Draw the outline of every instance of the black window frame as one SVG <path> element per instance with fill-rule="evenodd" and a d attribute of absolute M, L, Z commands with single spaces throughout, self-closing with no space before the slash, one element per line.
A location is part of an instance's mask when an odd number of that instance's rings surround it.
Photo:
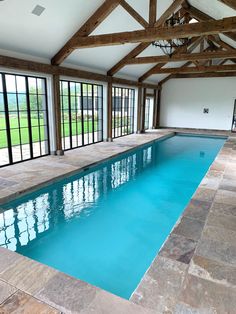
<path fill-rule="evenodd" d="M 231 131 L 232 133 L 236 133 L 236 98 L 235 100 L 233 110 L 233 115 L 232 122 Z"/>
<path fill-rule="evenodd" d="M 60 84 L 61 115 L 62 145 L 63 150 L 66 151 L 75 149 L 99 143 L 103 141 L 103 85 L 94 83 L 69 80 L 61 79 Z M 76 117 L 75 121 L 76 122 L 72 122 L 72 97 L 73 97 L 76 104 L 77 92 L 77 87 L 79 87 L 80 95 L 79 97 L 80 101 L 80 110 L 76 109 Z M 68 136 L 66 136 L 65 125 L 65 111 L 69 112 L 68 113 L 68 122 L 69 131 Z M 92 104 L 91 112 L 92 120 L 92 124 L 88 121 L 89 111 L 89 97 Z M 71 90 L 71 85 L 75 83 L 75 95 L 72 96 Z M 67 84 L 68 93 L 65 95 L 63 88 L 63 84 Z M 68 109 L 65 108 L 64 99 L 66 98 L 68 102 Z M 81 113 L 81 121 L 79 122 L 77 114 L 79 110 Z M 81 134 L 78 130 L 78 124 L 81 123 Z M 76 131 L 73 135 L 73 123 L 75 124 Z M 99 113 L 94 120 L 96 108 Z M 88 89 L 91 85 L 91 95 L 90 97 Z M 66 138 L 69 139 L 69 145 L 66 145 Z M 73 144 L 73 137 L 75 137 L 76 144 Z M 79 136 L 81 136 L 81 143 L 79 143 Z M 97 139 L 95 139 L 95 133 L 97 133 Z M 94 126 L 96 122 L 97 128 Z M 91 130 L 93 132 L 86 132 Z M 90 133 L 92 139 L 90 139 Z M 97 90 L 97 93 L 94 91 Z M 87 120 L 84 118 L 87 117 Z M 100 126 L 98 129 L 99 124 Z"/>
<path fill-rule="evenodd" d="M 135 104 L 135 89 L 124 87 L 113 86 L 112 89 L 112 138 L 117 138 L 129 135 L 134 133 L 134 126 Z M 127 112 L 131 112 L 131 115 L 125 115 L 125 111 L 127 108 Z"/>
<path fill-rule="evenodd" d="M 2 84 L 2 92 L 0 89 L 0 96 L 2 96 L 3 102 L 3 110 L 0 110 L 0 115 L 3 115 L 3 119 L 5 120 L 5 128 L 0 127 L 0 136 L 1 138 L 1 133 L 5 131 L 7 140 L 6 147 L 2 148 L 8 150 L 8 163 L 0 164 L 0 168 L 47 156 L 50 155 L 50 142 L 49 119 L 47 83 L 47 79 L 44 77 L 25 74 L 21 74 L 10 72 L 4 72 L 0 71 L 0 81 Z M 14 80 L 15 90 L 9 92 L 7 88 L 7 80 L 9 76 Z M 24 80 L 25 91 L 18 91 L 18 78 Z M 35 84 L 36 88 L 34 93 L 30 92 L 29 83 L 30 79 L 35 80 Z M 9 106 L 9 98 L 11 95 L 15 100 L 15 107 L 13 111 Z M 19 147 L 20 151 L 20 160 L 14 160 L 15 156 L 13 150 Z M 12 127 L 12 121 L 10 118 L 11 113 L 16 115 L 17 127 Z M 15 130 L 18 135 L 19 143 L 15 144 L 12 135 Z M 20 106 L 21 99 L 25 96 L 26 108 L 22 109 Z M 25 129 L 28 129 L 27 136 L 28 140 L 22 139 L 22 134 Z M 36 108 L 32 109 L 31 97 L 36 98 Z M 29 149 L 27 153 L 30 157 L 25 159 L 26 151 L 23 151 L 25 145 L 29 145 Z M 25 116 L 27 121 L 26 125 L 22 126 L 21 114 Z M 34 144 L 39 143 L 39 154 L 36 154 L 36 149 L 34 149 Z M 35 119 L 37 123 L 32 125 L 33 115 L 34 112 L 36 115 Z M 38 82 L 41 81 L 43 89 L 40 93 Z M 44 103 L 44 108 L 40 108 L 40 97 Z M 43 112 L 44 117 L 43 119 L 44 123 L 42 125 L 40 116 Z M 35 133 L 38 140 L 34 140 Z M 44 146 L 44 153 L 43 150 L 43 144 Z M 42 128 L 45 130 L 42 132 Z"/>
<path fill-rule="evenodd" d="M 150 121 L 150 113 L 151 99 L 148 97 L 146 97 L 145 104 L 145 114 L 144 129 L 147 130 L 149 129 Z"/>

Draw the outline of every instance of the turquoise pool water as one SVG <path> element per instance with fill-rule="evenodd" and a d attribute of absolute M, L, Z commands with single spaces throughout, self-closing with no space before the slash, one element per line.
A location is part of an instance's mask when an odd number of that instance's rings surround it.
<path fill-rule="evenodd" d="M 214 138 L 183 136 L 177 136 L 156 142 L 104 163 L 94 168 L 68 178 L 13 201 L 3 206 L 6 211 L 0 214 L 0 246 L 6 247 L 61 271 L 128 299 L 138 284 L 190 199 L 224 142 L 224 138 Z"/>

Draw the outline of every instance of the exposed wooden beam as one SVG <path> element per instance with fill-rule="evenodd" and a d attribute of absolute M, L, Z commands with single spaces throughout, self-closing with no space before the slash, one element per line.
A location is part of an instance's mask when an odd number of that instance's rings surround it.
<path fill-rule="evenodd" d="M 87 36 L 93 32 L 104 20 L 119 4 L 121 0 L 106 0 L 95 12 L 78 31 L 71 37 L 55 56 L 52 58 L 51 63 L 54 65 L 59 65 L 73 52 L 74 48 L 74 41 L 76 41 L 78 37 L 83 37 Z"/>
<path fill-rule="evenodd" d="M 202 39 L 202 42 L 200 44 L 200 52 L 203 52 L 204 51 L 205 37 L 203 41 Z"/>
<path fill-rule="evenodd" d="M 160 86 L 161 86 L 171 79 L 174 78 L 175 78 L 176 75 L 177 74 L 173 75 L 175 74 L 170 74 L 172 75 L 169 75 L 162 80 L 158 83 L 159 85 Z"/>
<path fill-rule="evenodd" d="M 0 55 L 0 66 L 11 69 L 24 71 L 36 73 L 41 73 L 53 75 L 58 75 L 62 76 L 75 77 L 81 79 L 93 80 L 94 81 L 109 82 L 131 86 L 135 86 L 140 87 L 138 86 L 149 88 L 156 88 L 158 85 L 150 84 L 142 84 L 136 81 L 123 79 L 114 77 L 110 77 L 106 75 L 75 69 L 59 66 L 55 66 L 47 64 L 15 58 Z"/>
<path fill-rule="evenodd" d="M 156 74 L 165 74 L 169 73 L 173 74 L 180 73 L 197 73 L 216 72 L 225 72 L 236 71 L 236 64 L 231 64 L 233 65 L 221 65 L 203 66 L 189 67 L 171 68 L 163 68 L 157 71 Z"/>
<path fill-rule="evenodd" d="M 147 78 L 156 73 L 156 71 L 157 71 L 163 67 L 166 63 L 159 63 L 153 67 L 148 71 L 142 75 L 139 79 L 140 82 L 142 82 L 146 80 Z M 188 53 L 190 53 L 200 44 L 203 39 L 203 37 L 201 37 L 193 39 L 192 43 L 189 45 L 188 49 Z M 173 56 L 174 56 L 182 51 L 182 48 L 178 48 L 174 51 Z"/>
<path fill-rule="evenodd" d="M 124 57 L 110 69 L 107 73 L 110 76 L 112 76 L 124 67 L 129 59 L 134 58 L 144 51 L 151 43 L 152 42 L 148 43 L 142 43 L 140 44 Z M 167 9 L 158 20 L 155 24 L 155 27 L 160 27 L 166 20 L 166 19 L 170 17 L 170 15 L 174 13 L 181 5 L 184 1 L 185 0 L 175 0 Z"/>
<path fill-rule="evenodd" d="M 223 65 L 229 60 L 227 59 L 223 60 L 220 60 L 222 61 L 217 64 L 219 65 Z"/>
<path fill-rule="evenodd" d="M 145 28 L 147 28 L 149 25 L 149 23 L 131 6 L 124 0 L 122 0 L 120 3 L 120 4 L 134 19 L 141 25 Z"/>
<path fill-rule="evenodd" d="M 223 3 L 235 10 L 236 10 L 236 1 L 234 0 L 218 0 L 218 1 Z"/>
<path fill-rule="evenodd" d="M 60 79 L 59 75 L 53 75 L 53 99 L 55 116 L 56 136 L 56 153 L 57 155 L 61 155 L 63 154 L 62 147 L 62 143 L 61 124 L 61 111 L 60 92 Z"/>
<path fill-rule="evenodd" d="M 128 54 L 123 58 L 115 65 L 109 70 L 107 74 L 110 76 L 113 76 L 115 74 L 127 64 L 127 61 L 131 59 L 136 57 L 137 56 L 147 48 L 150 44 L 151 43 L 141 43 Z"/>
<path fill-rule="evenodd" d="M 157 5 L 157 0 L 149 0 L 149 26 L 151 26 L 151 27 L 155 25 L 156 21 Z"/>
<path fill-rule="evenodd" d="M 177 54 L 170 57 L 168 56 L 154 56 L 142 57 L 134 58 L 129 60 L 128 64 L 138 64 L 159 63 L 163 62 L 167 63 L 170 62 L 191 61 L 204 60 L 221 59 L 236 58 L 236 48 L 235 51 L 231 52 L 232 51 L 224 51 L 204 52 L 200 53 L 184 54 Z"/>
<path fill-rule="evenodd" d="M 221 33 L 226 33 L 229 31 L 236 31 L 236 17 L 230 17 L 219 20 L 212 20 L 201 22 L 195 23 L 176 26 L 171 28 L 164 27 L 160 29 L 156 28 L 150 28 L 143 30 L 134 31 L 100 35 L 96 35 L 87 37 L 82 37 L 78 38 L 75 42 L 74 48 L 89 48 L 105 46 L 117 45 L 121 45 L 126 43 L 149 42 L 156 40 L 167 40 L 177 38 L 181 38 L 196 37 L 200 36 L 216 34 Z"/>
<path fill-rule="evenodd" d="M 153 26 L 158 27 L 162 26 L 169 17 L 185 2 L 185 0 L 175 0 L 161 16 L 155 24 L 155 25 Z"/>
<path fill-rule="evenodd" d="M 207 37 L 213 42 L 220 46 L 221 48 L 232 51 L 235 51 L 235 47 L 234 49 L 232 46 L 221 40 L 219 36 L 217 35 L 213 36 L 211 35 Z"/>
<path fill-rule="evenodd" d="M 199 21 L 205 21 L 214 20 L 215 22 L 215 19 L 205 13 L 204 13 L 196 8 L 192 6 L 186 1 L 184 2 L 183 3 L 183 7 L 186 11 L 187 12 L 194 18 Z M 229 30 L 229 32 L 224 32 L 224 36 L 225 35 L 231 39 L 235 41 L 236 41 L 236 34 L 233 33 L 231 33 L 235 31 L 232 29 L 233 30 Z"/>
<path fill-rule="evenodd" d="M 223 72 L 201 73 L 182 74 L 178 74 L 172 75 L 173 76 L 169 79 L 180 78 L 206 78 L 229 77 L 236 77 L 236 71 L 234 72 Z"/>
<path fill-rule="evenodd" d="M 171 74 L 169 75 L 165 78 L 159 82 L 160 87 L 161 86 L 168 81 L 173 78 L 176 78 L 174 77 L 178 74 Z M 188 61 L 188 62 L 181 66 L 180 69 L 184 68 L 190 65 L 191 65 L 192 62 Z M 205 61 L 203 65 L 202 63 L 203 66 L 207 64 L 208 61 Z M 207 49 L 204 51 L 208 51 L 208 47 Z"/>

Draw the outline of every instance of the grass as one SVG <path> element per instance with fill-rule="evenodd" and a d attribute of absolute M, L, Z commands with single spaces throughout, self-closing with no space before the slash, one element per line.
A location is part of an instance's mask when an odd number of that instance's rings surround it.
<path fill-rule="evenodd" d="M 19 126 L 17 117 L 12 116 L 10 119 L 11 137 L 11 141 L 13 146 L 20 144 L 20 137 L 21 135 L 21 141 L 23 145 L 29 143 L 28 121 L 27 117 L 23 116 L 20 118 L 20 136 L 19 134 Z M 45 133 L 44 118 L 40 118 L 38 122 L 37 117 L 31 117 L 32 132 L 32 136 L 33 142 L 38 142 L 41 136 L 41 141 L 45 140 Z M 0 116 L 0 148 L 4 148 L 8 147 L 6 131 L 5 133 L 4 129 L 6 128 L 5 119 L 3 116 Z M 82 134 L 82 123 L 78 122 L 77 128 L 75 123 L 72 122 L 72 135 L 78 135 Z M 92 121 L 84 121 L 84 133 L 89 133 L 93 131 Z M 69 122 L 70 121 L 66 120 L 64 125 L 64 129 L 62 128 L 62 135 L 66 137 L 70 135 Z M 94 131 L 98 130 L 97 129 L 97 122 L 94 123 Z M 39 128 L 40 130 L 40 137 L 39 134 Z"/>
<path fill-rule="evenodd" d="M 28 120 L 26 116 L 22 115 L 20 118 L 20 135 L 19 132 L 19 125 L 17 116 L 12 115 L 10 118 L 11 140 L 12 146 L 20 145 L 20 136 L 22 144 L 29 144 Z M 41 138 L 41 141 L 45 140 L 45 130 L 44 121 L 43 117 L 38 120 L 37 116 L 31 117 L 32 133 L 32 138 L 33 142 L 38 142 Z M 6 131 L 5 132 L 6 126 L 4 115 L 0 115 L 0 148 L 7 148 L 8 146 Z M 82 134 L 82 121 L 78 122 L 77 127 L 74 120 L 72 120 L 72 127 L 71 131 L 73 136 Z M 64 128 L 62 124 L 62 136 L 66 137 L 70 136 L 69 120 L 64 118 Z M 93 133 L 93 125 L 91 120 L 85 120 L 83 124 L 84 128 L 84 133 Z M 121 118 L 113 119 L 113 127 L 115 124 L 117 128 L 121 126 Z M 95 120 L 94 125 L 94 131 L 96 132 L 98 128 L 97 122 Z M 127 128 L 126 124 L 127 120 L 124 118 L 123 122 L 125 129 Z M 40 130 L 40 136 L 39 133 L 39 128 Z M 129 131 L 129 125 L 128 130 Z"/>

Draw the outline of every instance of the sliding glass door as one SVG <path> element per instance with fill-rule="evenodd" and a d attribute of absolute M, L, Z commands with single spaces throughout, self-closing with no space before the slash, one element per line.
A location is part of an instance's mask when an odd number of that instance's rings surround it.
<path fill-rule="evenodd" d="M 145 130 L 148 130 L 149 129 L 150 121 L 150 104 L 151 100 L 150 98 L 146 98 L 145 107 Z"/>
<path fill-rule="evenodd" d="M 102 85 L 91 84 L 68 81 L 60 81 L 61 108 L 62 141 L 62 146 L 64 150 L 67 150 L 103 141 L 103 89 Z"/>
<path fill-rule="evenodd" d="M 130 134 L 134 132 L 134 107 L 135 95 L 135 91 L 136 90 L 127 88 L 113 87 L 112 90 L 112 129 L 113 135 L 112 133 L 113 138 L 115 138 Z"/>
<path fill-rule="evenodd" d="M 49 142 L 48 115 L 46 79 L 38 77 L 10 74 L 4 73 L 0 73 L 0 167 L 39 157 L 44 156 L 49 154 Z"/>

